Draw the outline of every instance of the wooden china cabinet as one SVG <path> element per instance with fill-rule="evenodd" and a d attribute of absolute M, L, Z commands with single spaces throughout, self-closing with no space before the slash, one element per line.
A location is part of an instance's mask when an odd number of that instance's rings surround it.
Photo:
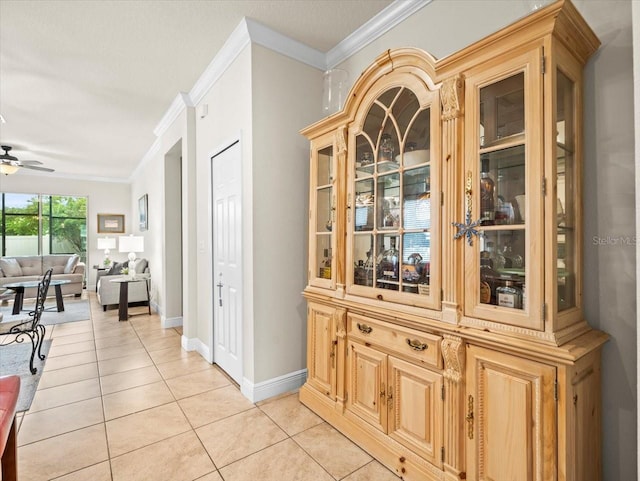
<path fill-rule="evenodd" d="M 570 1 L 559 1 L 440 61 L 414 48 L 388 50 L 378 57 L 355 83 L 343 110 L 303 130 L 311 144 L 308 285 L 304 293 L 308 303 L 308 379 L 300 393 L 300 400 L 400 476 L 409 480 L 575 481 L 600 480 L 600 349 L 608 336 L 590 328 L 582 316 L 582 207 L 581 199 L 583 66 L 600 43 Z"/>

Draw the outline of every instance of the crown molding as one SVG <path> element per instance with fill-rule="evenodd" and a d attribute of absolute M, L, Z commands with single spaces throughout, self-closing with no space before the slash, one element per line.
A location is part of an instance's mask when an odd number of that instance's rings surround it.
<path fill-rule="evenodd" d="M 165 113 L 160 121 L 152 132 L 158 137 L 162 136 L 183 111 L 187 107 L 195 107 L 188 93 L 183 92 L 179 92 L 168 109 Z"/>
<path fill-rule="evenodd" d="M 351 34 L 329 51 L 327 53 L 325 59 L 327 69 L 335 67 L 384 34 L 416 12 L 434 0 L 396 0 Z"/>
<path fill-rule="evenodd" d="M 254 20 L 249 18 L 244 19 L 248 28 L 248 31 L 251 42 L 258 44 L 281 54 L 294 59 L 323 71 L 326 70 L 326 57 L 324 53 L 306 45 L 267 27 Z"/>
<path fill-rule="evenodd" d="M 194 105 L 198 104 L 209 90 L 228 68 L 231 64 L 240 54 L 246 46 L 250 44 L 250 37 L 246 19 L 244 17 L 231 34 L 222 47 L 189 92 L 189 96 Z"/>
<path fill-rule="evenodd" d="M 345 60 L 388 31 L 420 9 L 434 0 L 396 0 L 325 54 L 248 18 L 243 18 L 188 93 L 180 91 L 162 118 L 153 131 L 157 138 L 128 179 L 133 179 L 148 160 L 156 154 L 159 149 L 159 139 L 186 107 L 195 107 L 241 53 L 250 43 L 255 43 L 298 61 L 323 71 L 332 68 Z"/>

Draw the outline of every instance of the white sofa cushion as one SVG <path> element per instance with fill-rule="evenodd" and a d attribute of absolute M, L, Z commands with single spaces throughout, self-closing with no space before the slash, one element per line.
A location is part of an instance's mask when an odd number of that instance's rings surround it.
<path fill-rule="evenodd" d="M 0 267 L 5 277 L 18 277 L 24 275 L 21 267 L 16 258 L 2 258 L 0 261 Z"/>
<path fill-rule="evenodd" d="M 53 274 L 56 275 L 65 273 L 65 267 L 70 256 L 71 255 L 45 255 L 42 257 L 43 273 L 49 269 L 53 269 Z"/>
<path fill-rule="evenodd" d="M 37 275 L 42 275 L 42 258 L 39 256 L 25 256 L 23 257 L 17 257 L 15 258 L 20 265 L 22 271 L 22 275 L 26 276 Z"/>
<path fill-rule="evenodd" d="M 79 257 L 76 253 L 68 258 L 68 260 L 64 268 L 64 274 L 68 274 L 73 273 L 79 261 Z"/>

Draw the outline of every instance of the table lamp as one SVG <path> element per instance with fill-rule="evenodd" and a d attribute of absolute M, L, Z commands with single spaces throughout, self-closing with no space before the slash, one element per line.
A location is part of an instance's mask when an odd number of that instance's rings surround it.
<path fill-rule="evenodd" d="M 135 273 L 135 265 L 136 253 L 140 253 L 144 251 L 144 236 L 136 236 L 130 235 L 128 236 L 123 236 L 119 237 L 119 252 L 128 252 L 128 256 L 129 262 L 128 267 L 129 273 L 132 277 Z"/>
<path fill-rule="evenodd" d="M 108 266 L 112 263 L 109 257 L 110 249 L 114 249 L 116 246 L 116 238 L 104 237 L 106 238 L 97 238 L 97 248 L 103 250 L 104 250 L 104 256 L 103 265 Z"/>

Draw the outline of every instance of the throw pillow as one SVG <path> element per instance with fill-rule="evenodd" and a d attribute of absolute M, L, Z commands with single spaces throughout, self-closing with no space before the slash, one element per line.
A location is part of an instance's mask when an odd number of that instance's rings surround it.
<path fill-rule="evenodd" d="M 121 264 L 115 261 L 112 261 L 111 267 L 109 269 L 106 273 L 106 275 L 115 275 L 120 273 L 121 265 Z"/>
<path fill-rule="evenodd" d="M 106 274 L 107 275 L 121 275 L 122 273 L 122 269 L 128 267 L 128 261 L 121 263 L 113 261 L 111 267 Z"/>
<path fill-rule="evenodd" d="M 67 274 L 73 273 L 73 272 L 79 261 L 79 257 L 76 253 L 70 257 L 69 258 L 66 264 L 64 269 L 64 273 Z"/>
<path fill-rule="evenodd" d="M 3 272 L 6 277 L 15 277 L 23 275 L 21 267 L 18 262 L 15 258 L 2 258 L 0 261 L 0 268 Z"/>
<path fill-rule="evenodd" d="M 142 258 L 140 259 L 136 259 L 135 266 L 135 272 L 136 274 L 140 274 L 144 273 L 147 267 L 148 263 L 147 259 Z"/>

